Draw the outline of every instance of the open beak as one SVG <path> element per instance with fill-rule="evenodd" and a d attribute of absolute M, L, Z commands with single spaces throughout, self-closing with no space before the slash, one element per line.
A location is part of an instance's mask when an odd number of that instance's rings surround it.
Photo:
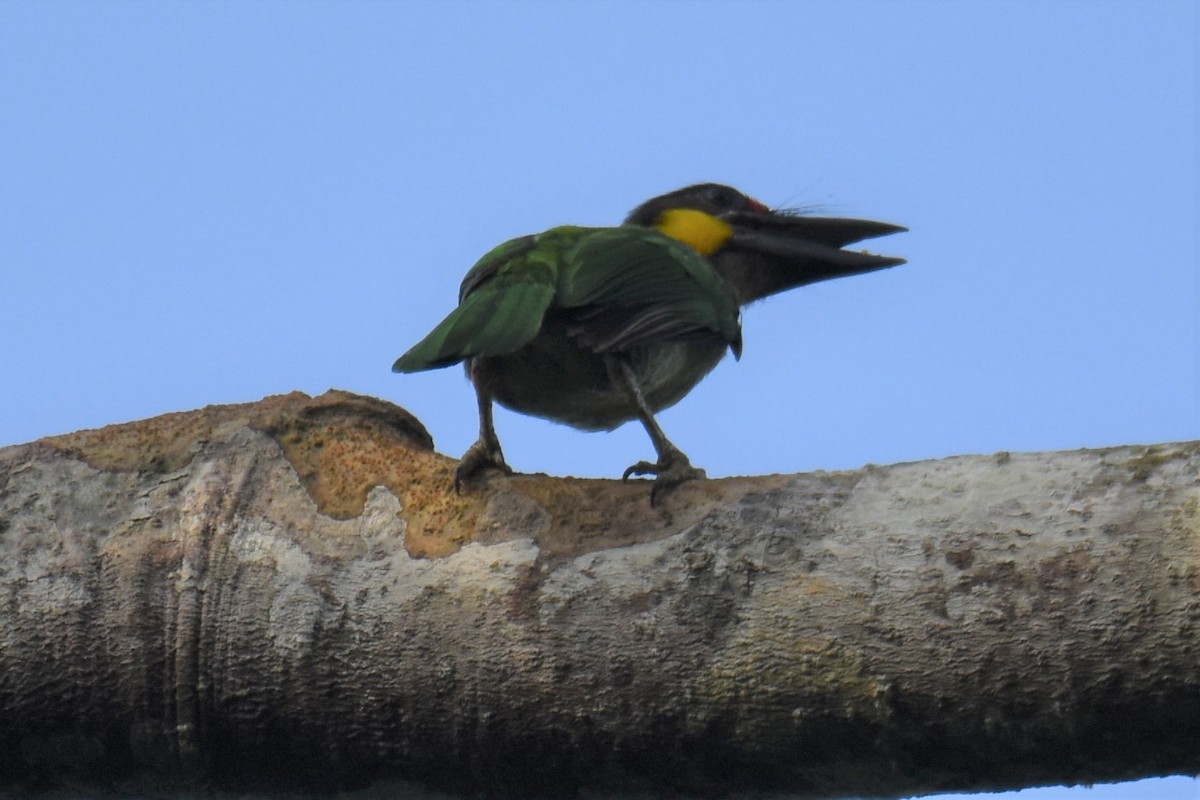
<path fill-rule="evenodd" d="M 734 287 L 742 304 L 788 289 L 824 280 L 865 273 L 906 263 L 904 258 L 841 249 L 847 245 L 908 230 L 903 226 L 867 220 L 807 216 L 769 212 L 734 212 L 723 217 L 734 227 L 733 236 L 714 262 L 723 275 Z"/>

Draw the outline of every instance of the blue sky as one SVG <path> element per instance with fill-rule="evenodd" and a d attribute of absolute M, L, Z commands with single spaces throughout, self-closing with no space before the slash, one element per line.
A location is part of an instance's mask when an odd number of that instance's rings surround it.
<path fill-rule="evenodd" d="M 746 311 L 744 358 L 726 362 L 660 422 L 670 437 L 712 476 L 789 472 L 1004 450 L 1046 450 L 1192 439 L 1200 435 L 1200 290 L 1197 283 L 1197 5 L 1189 2 L 622 2 L 532 3 L 7 2 L 0 4 L 0 328 L 0 446 L 72 430 L 300 389 L 313 394 L 335 387 L 388 398 L 419 415 L 443 451 L 458 456 L 477 435 L 473 395 L 459 369 L 398 377 L 389 365 L 453 306 L 460 278 L 480 254 L 504 239 L 563 223 L 614 225 L 641 199 L 700 180 L 729 182 L 767 203 L 902 223 L 912 230 L 871 246 L 910 259 L 904 267 L 778 295 Z M 509 462 L 519 470 L 609 477 L 653 451 L 639 426 L 593 435 L 501 411 L 496 422 Z M 1195 781 L 1177 780 L 1080 791 L 1046 789 L 1019 798 L 1200 798 Z"/>

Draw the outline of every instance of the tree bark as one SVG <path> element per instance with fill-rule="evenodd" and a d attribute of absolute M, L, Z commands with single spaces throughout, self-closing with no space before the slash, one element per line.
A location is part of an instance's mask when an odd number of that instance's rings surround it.
<path fill-rule="evenodd" d="M 454 461 L 433 452 L 429 434 L 405 411 L 377 400 L 334 391 L 315 399 L 296 393 L 242 406 L 215 407 L 0 449 L 0 789 L 67 781 L 93 786 L 152 780 L 162 785 L 317 791 L 404 784 L 471 795 L 840 796 L 895 796 L 942 790 L 980 790 L 1200 772 L 1200 443 L 952 458 L 843 472 L 722 479 L 684 484 L 651 509 L 647 484 L 537 476 L 494 477 L 457 495 L 449 491 Z"/>

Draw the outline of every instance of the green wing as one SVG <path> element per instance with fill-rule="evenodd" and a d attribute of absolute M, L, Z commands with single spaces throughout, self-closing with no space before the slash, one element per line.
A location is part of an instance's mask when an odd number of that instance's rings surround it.
<path fill-rule="evenodd" d="M 445 367 L 471 357 L 507 355 L 536 338 L 548 312 L 560 313 L 566 320 L 568 334 L 596 352 L 617 351 L 656 341 L 721 339 L 740 355 L 741 338 L 738 306 L 730 289 L 705 258 L 689 247 L 653 229 L 637 226 L 591 229 L 564 225 L 537 235 L 510 240 L 487 253 L 467 274 L 460 289 L 460 304 L 435 329 L 394 363 L 393 371 L 410 372 Z"/>
<path fill-rule="evenodd" d="M 406 373 L 449 366 L 470 357 L 503 355 L 515 351 L 535 337 L 554 298 L 559 257 L 566 243 L 578 237 L 569 229 L 555 229 L 542 235 L 521 237 L 504 243 L 486 254 L 467 274 L 460 289 L 460 304 L 438 326 L 394 363 L 393 371 Z"/>
<path fill-rule="evenodd" d="M 634 225 L 591 231 L 566 253 L 560 276 L 557 305 L 573 311 L 570 333 L 597 352 L 620 350 L 646 343 L 668 340 L 722 339 L 739 355 L 741 343 L 739 309 L 732 291 L 707 260 L 693 249 L 655 230 Z"/>

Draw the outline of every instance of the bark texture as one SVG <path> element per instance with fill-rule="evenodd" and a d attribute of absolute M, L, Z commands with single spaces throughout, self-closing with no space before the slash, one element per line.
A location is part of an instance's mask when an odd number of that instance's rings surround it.
<path fill-rule="evenodd" d="M 889 796 L 1200 772 L 1200 443 L 954 458 L 842 472 L 727 479 L 685 484 L 652 510 L 646 484 L 536 476 L 497 477 L 458 496 L 448 491 L 455 461 L 436 454 L 423 427 L 403 410 L 377 400 L 334 391 L 317 398 L 295 394 L 61 436 L 0 450 L 0 789 L 66 781 L 95 785 L 150 779 L 180 786 L 333 790 L 389 783 L 476 795 Z"/>

